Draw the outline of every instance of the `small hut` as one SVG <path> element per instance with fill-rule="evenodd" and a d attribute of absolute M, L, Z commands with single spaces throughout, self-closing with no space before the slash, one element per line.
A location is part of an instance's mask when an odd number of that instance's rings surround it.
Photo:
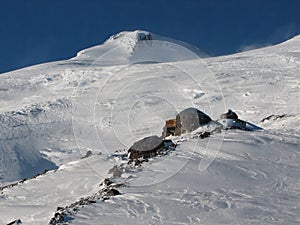
<path fill-rule="evenodd" d="M 134 159 L 143 158 L 149 158 L 153 157 L 157 155 L 163 150 L 164 146 L 164 141 L 162 137 L 159 137 L 155 135 L 154 136 L 150 136 L 136 142 L 132 145 L 128 151 L 128 158 L 132 160 Z"/>
<path fill-rule="evenodd" d="M 219 120 L 217 121 L 220 123 L 221 123 L 224 129 L 239 129 L 246 130 L 246 122 L 242 120 L 238 119 L 238 115 L 230 109 L 229 108 L 228 112 L 221 115 Z"/>
<path fill-rule="evenodd" d="M 194 108 L 190 107 L 192 108 L 188 108 L 180 112 L 176 117 L 176 125 L 174 134 L 176 135 L 180 135 L 186 133 L 194 131 L 202 125 L 206 124 L 211 121 L 211 118 L 207 115 L 201 111 L 195 108 Z"/>
<path fill-rule="evenodd" d="M 162 136 L 165 137 L 170 136 L 170 135 L 174 136 L 175 132 L 176 124 L 176 119 L 171 119 L 167 120 L 163 129 L 163 131 Z"/>
<path fill-rule="evenodd" d="M 222 114 L 220 117 L 222 119 L 236 119 L 237 120 L 238 119 L 238 115 L 230 109 L 229 109 L 227 113 Z"/>

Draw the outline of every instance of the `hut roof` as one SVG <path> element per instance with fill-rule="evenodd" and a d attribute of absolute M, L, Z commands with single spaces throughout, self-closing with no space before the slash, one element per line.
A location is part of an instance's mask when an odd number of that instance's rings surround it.
<path fill-rule="evenodd" d="M 195 108 L 191 108 L 188 108 L 180 112 L 176 117 L 176 124 L 175 135 L 179 135 L 183 133 L 190 132 L 196 130 L 200 125 L 205 124 L 211 121 L 211 118 L 207 115 L 201 111 Z"/>
<path fill-rule="evenodd" d="M 151 151 L 156 149 L 162 147 L 163 143 L 163 138 L 155 135 L 154 136 L 150 136 L 136 142 L 130 147 L 130 150 L 139 151 Z"/>

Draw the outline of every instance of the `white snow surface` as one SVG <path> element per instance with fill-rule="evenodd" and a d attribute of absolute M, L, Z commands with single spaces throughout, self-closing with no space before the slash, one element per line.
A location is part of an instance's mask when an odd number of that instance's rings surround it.
<path fill-rule="evenodd" d="M 151 33 L 145 31 L 122 32 L 113 36 L 101 45 L 80 51 L 73 59 L 38 65 L 6 73 L 0 75 L 0 185 L 4 186 L 28 178 L 25 182 L 0 190 L 0 224 L 6 224 L 19 218 L 25 224 L 48 224 L 57 207 L 64 207 L 97 192 L 102 179 L 113 176 L 107 172 L 114 166 L 122 164 L 127 160 L 113 154 L 117 151 L 124 152 L 136 141 L 149 135 L 160 135 L 166 119 L 174 118 L 178 112 L 188 107 L 196 107 L 216 119 L 229 109 L 235 110 L 240 118 L 262 127 L 262 131 L 249 132 L 236 130 L 226 130 L 205 139 L 195 138 L 195 133 L 172 139 L 178 144 L 175 150 L 164 156 L 153 158 L 135 170 L 126 171 L 116 181 L 124 183 L 123 187 L 118 188 L 122 195 L 81 207 L 78 212 L 70 217 L 66 224 L 300 224 L 300 182 L 299 119 L 300 35 L 278 45 L 226 56 L 206 58 L 200 51 L 187 44 L 152 34 L 152 40 L 139 41 L 140 37 Z M 45 170 L 51 170 L 35 178 L 29 179 Z M 81 159 L 89 151 L 93 152 L 92 156 Z"/>

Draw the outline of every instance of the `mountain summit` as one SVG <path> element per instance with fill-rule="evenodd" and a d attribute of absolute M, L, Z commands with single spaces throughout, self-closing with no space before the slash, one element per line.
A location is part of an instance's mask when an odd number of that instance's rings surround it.
<path fill-rule="evenodd" d="M 158 35 L 149 32 L 147 31 L 137 30 L 135 31 L 124 31 L 117 34 L 113 35 L 106 41 L 103 44 L 80 51 L 73 60 L 101 61 L 102 65 L 118 65 L 134 63 L 142 61 L 166 62 L 182 61 L 205 57 L 209 56 L 199 49 L 187 43 Z"/>

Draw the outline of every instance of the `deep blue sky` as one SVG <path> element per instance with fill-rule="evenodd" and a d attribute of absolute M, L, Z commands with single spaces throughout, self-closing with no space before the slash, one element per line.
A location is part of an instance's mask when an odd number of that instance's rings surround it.
<path fill-rule="evenodd" d="M 43 62 L 65 59 L 72 57 L 80 50 L 103 42 L 111 35 L 124 30 L 144 29 L 158 34 L 191 43 L 211 55 L 220 55 L 233 53 L 252 46 L 262 46 L 280 42 L 300 33 L 300 0 L 294 0 L 171 0 L 109 0 L 105 1 L 99 0 L 0 0 L 0 73 Z"/>

